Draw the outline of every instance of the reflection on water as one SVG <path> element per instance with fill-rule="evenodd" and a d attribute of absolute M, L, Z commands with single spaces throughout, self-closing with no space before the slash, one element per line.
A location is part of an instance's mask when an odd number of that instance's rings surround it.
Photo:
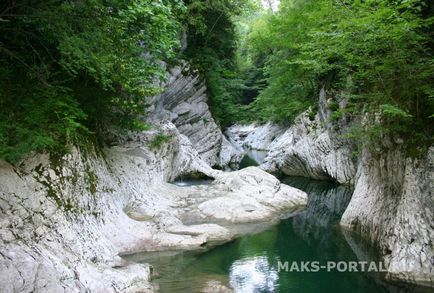
<path fill-rule="evenodd" d="M 186 178 L 184 179 L 180 178 L 172 183 L 180 187 L 192 186 L 203 185 L 208 185 L 212 183 L 213 181 L 213 179 L 200 179 Z"/>
<path fill-rule="evenodd" d="M 237 260 L 231 266 L 229 275 L 231 287 L 237 292 L 275 292 L 277 286 L 278 274 L 276 268 L 270 266 L 267 256 L 257 256 L 255 257 L 249 257 Z"/>
<path fill-rule="evenodd" d="M 339 221 L 346 208 L 350 201 L 353 190 L 349 187 L 336 184 L 332 182 L 324 181 L 314 181 L 308 178 L 296 177 L 287 177 L 282 179 L 282 182 L 289 185 L 305 191 L 309 194 L 307 207 L 295 217 L 291 221 L 294 232 L 313 247 L 317 247 L 317 253 L 321 254 L 334 248 L 337 243 L 329 240 L 331 239 L 342 239 L 341 231 L 339 227 Z"/>
<path fill-rule="evenodd" d="M 347 242 L 338 224 L 340 218 L 350 199 L 352 190 L 347 187 L 335 185 L 331 183 L 300 178 L 283 178 L 283 182 L 306 191 L 309 196 L 307 208 L 293 217 L 285 220 L 267 230 L 254 235 L 248 235 L 204 253 L 151 254 L 147 253 L 130 256 L 129 260 L 151 263 L 159 275 L 153 280 L 160 286 L 160 292 L 169 293 L 199 292 L 209 280 L 216 280 L 227 286 L 232 286 L 237 293 L 287 292 L 352 292 L 356 293 L 375 292 L 413 292 L 413 289 L 395 287 L 384 283 L 378 274 L 354 272 L 293 272 L 277 271 L 279 261 L 318 261 L 322 263 L 329 261 L 359 261 L 358 256 L 351 247 L 361 247 L 366 245 L 361 239 L 355 236 L 351 238 L 351 246 Z M 365 254 L 363 260 L 371 257 Z"/>

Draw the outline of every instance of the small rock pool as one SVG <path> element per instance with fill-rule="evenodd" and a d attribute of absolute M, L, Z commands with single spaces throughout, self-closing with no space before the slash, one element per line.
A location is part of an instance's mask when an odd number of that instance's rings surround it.
<path fill-rule="evenodd" d="M 196 186 L 201 185 L 207 185 L 211 184 L 214 180 L 214 178 L 209 177 L 203 174 L 195 174 L 191 175 L 182 175 L 175 179 L 172 183 L 177 186 L 180 187 Z"/>
<path fill-rule="evenodd" d="M 308 204 L 305 210 L 273 227 L 260 233 L 241 237 L 229 243 L 216 247 L 209 251 L 199 253 L 190 252 L 178 253 L 174 252 L 137 254 L 127 257 L 130 261 L 151 263 L 156 275 L 153 281 L 162 293 L 201 292 L 209 281 L 233 288 L 236 293 L 288 292 L 334 292 L 417 292 L 416 288 L 400 287 L 384 282 L 380 273 L 327 271 L 322 269 L 318 272 L 278 271 L 278 263 L 287 261 L 290 267 L 294 261 L 300 266 L 302 261 L 317 261 L 324 264 L 330 261 L 370 261 L 375 259 L 372 248 L 355 235 L 344 231 L 338 225 L 341 216 L 349 202 L 352 192 L 350 188 L 321 181 L 288 177 L 281 180 L 285 183 L 306 191 L 309 196 Z M 224 292 L 213 289 L 207 292 Z"/>

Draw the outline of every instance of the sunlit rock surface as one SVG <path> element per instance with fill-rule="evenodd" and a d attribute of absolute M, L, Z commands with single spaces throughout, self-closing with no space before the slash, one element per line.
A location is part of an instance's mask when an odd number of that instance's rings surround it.
<path fill-rule="evenodd" d="M 203 160 L 212 166 L 224 166 L 228 165 L 233 161 L 237 161 L 240 153 L 225 139 L 218 125 L 217 125 L 210 112 L 207 103 L 207 91 L 204 79 L 185 62 L 180 65 L 172 68 L 167 72 L 167 82 L 163 85 L 164 91 L 159 95 L 149 99 L 150 108 L 150 115 L 153 119 L 158 121 L 166 119 L 174 123 L 180 132 L 188 137 Z"/>
<path fill-rule="evenodd" d="M 74 149 L 71 154 L 59 159 L 45 155 L 32 155 L 15 168 L 4 162 L 0 162 L 0 282 L 3 292 L 139 292 L 152 292 L 150 267 L 145 264 L 128 264 L 120 258 L 119 254 L 146 251 L 190 249 L 200 249 L 215 242 L 219 243 L 227 241 L 240 233 L 235 224 L 255 222 L 272 222 L 288 209 L 295 209 L 306 204 L 306 193 L 280 183 L 277 179 L 255 167 L 232 173 L 213 170 L 199 155 L 188 138 L 180 133 L 172 123 L 161 123 L 157 130 L 134 134 L 119 144 L 99 151 Z M 211 184 L 184 187 L 169 183 L 181 175 L 202 174 L 215 179 Z M 170 137 L 170 141 L 157 148 L 150 147 L 150 142 L 161 132 Z"/>

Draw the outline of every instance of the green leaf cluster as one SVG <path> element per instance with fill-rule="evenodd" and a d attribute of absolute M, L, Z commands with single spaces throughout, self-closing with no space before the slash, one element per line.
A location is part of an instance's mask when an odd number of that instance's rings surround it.
<path fill-rule="evenodd" d="M 144 129 L 145 125 L 138 119 L 144 113 L 145 97 L 158 93 L 157 81 L 163 77 L 162 61 L 174 61 L 179 45 L 179 32 L 182 27 L 180 20 L 186 11 L 183 1 L 149 0 L 82 0 L 68 1 L 46 0 L 19 0 L 15 1 L 2 1 L 0 9 L 0 159 L 16 162 L 28 151 L 62 150 L 80 135 L 99 134 L 108 124 L 131 129 Z"/>
<path fill-rule="evenodd" d="M 362 111 L 381 114 L 383 123 L 381 127 L 386 132 L 400 135 L 404 137 L 414 136 L 430 138 L 433 132 L 432 116 L 434 112 L 434 60 L 432 55 L 433 41 L 433 5 L 429 1 L 411 0 L 371 0 L 367 1 L 355 0 L 282 0 L 278 13 L 264 13 L 256 19 L 249 34 L 244 59 L 263 59 L 263 69 L 267 84 L 251 106 L 259 113 L 259 119 L 291 122 L 298 114 L 317 102 L 317 94 L 320 88 L 324 87 L 333 92 L 342 93 L 340 98 L 348 100 L 346 113 L 358 114 Z"/>
<path fill-rule="evenodd" d="M 228 126 L 232 124 L 243 116 L 239 106 L 242 92 L 245 87 L 245 77 L 239 74 L 239 69 L 236 58 L 239 37 L 237 24 L 239 23 L 239 17 L 247 12 L 255 10 L 257 7 L 256 1 L 244 0 L 228 1 L 230 0 L 217 0 L 213 1 L 199 0 L 191 0 L 185 1 L 188 11 L 189 18 L 185 21 L 187 29 L 187 48 L 183 56 L 190 61 L 196 69 L 199 69 L 207 84 L 208 96 L 208 103 L 213 116 L 222 127 Z"/>

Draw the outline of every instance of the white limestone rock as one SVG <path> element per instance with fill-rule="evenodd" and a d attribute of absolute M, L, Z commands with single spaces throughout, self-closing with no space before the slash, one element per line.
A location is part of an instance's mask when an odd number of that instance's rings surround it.
<path fill-rule="evenodd" d="M 233 166 L 235 170 L 239 163 L 243 158 L 245 154 L 245 151 L 240 147 L 231 143 L 225 136 L 223 136 L 222 141 L 222 143 L 220 155 L 220 166 Z"/>
<path fill-rule="evenodd" d="M 335 125 L 331 124 L 326 115 L 330 115 L 329 110 L 320 108 L 314 119 L 311 119 L 307 111 L 300 115 L 294 122 L 294 124 L 272 143 L 269 148 L 270 150 L 262 166 L 263 169 L 272 172 L 280 171 L 287 175 L 298 176 L 302 176 L 317 179 L 330 179 L 343 184 L 353 184 L 357 166 L 357 161 L 353 158 L 354 146 L 350 140 L 343 138 L 342 133 L 335 129 Z M 325 100 L 325 91 L 323 89 L 320 95 L 320 103 Z"/>
<path fill-rule="evenodd" d="M 398 150 L 389 151 L 380 155 L 374 155 L 368 150 L 364 151 L 357 174 L 354 194 L 341 220 L 341 226 L 358 231 L 363 235 L 381 248 L 381 254 L 387 266 L 387 278 L 397 281 L 423 284 L 424 285 L 434 287 L 434 250 L 433 246 L 434 232 L 434 192 L 434 147 L 431 147 L 425 159 L 403 159 L 404 153 Z"/>
<path fill-rule="evenodd" d="M 181 134 L 173 124 L 167 122 L 158 124 L 159 129 L 131 135 L 127 138 L 119 138 L 120 143 L 99 152 L 87 151 L 85 155 L 82 151 L 75 149 L 60 160 L 44 155 L 32 155 L 21 163 L 19 169 L 0 161 L 0 284 L 6 292 L 152 292 L 151 273 L 148 265 L 127 264 L 120 258 L 121 254 L 148 251 L 203 249 L 204 245 L 231 240 L 240 233 L 230 222 L 264 222 L 283 213 L 283 207 L 290 208 L 301 205 L 306 201 L 305 194 L 298 190 L 286 189 L 272 176 L 256 168 L 233 173 L 236 179 L 231 180 L 230 174 L 214 170 L 203 160 L 187 137 Z M 218 205 L 211 203 L 215 198 L 227 198 L 238 202 L 237 208 L 246 211 L 252 205 L 268 212 L 255 215 L 233 213 L 226 223 L 219 222 L 223 218 L 219 213 L 205 214 L 198 207 L 206 201 L 211 208 L 217 209 Z M 215 178 L 215 182 L 207 186 L 180 187 L 169 182 L 181 175 L 199 173 Z M 171 138 L 157 149 L 149 147 L 151 141 L 161 132 Z M 202 221 L 195 223 L 186 221 L 191 214 Z"/>
<path fill-rule="evenodd" d="M 243 148 L 257 150 L 268 151 L 271 143 L 285 131 L 285 127 L 269 122 L 267 124 L 261 125 L 252 124 L 248 125 L 234 125 L 228 128 L 225 133 L 231 142 L 238 146 Z"/>
<path fill-rule="evenodd" d="M 187 62 L 183 62 L 181 65 L 171 68 L 167 73 L 167 82 L 163 85 L 164 91 L 158 96 L 149 98 L 148 103 L 154 106 L 149 108 L 149 116 L 156 121 L 167 119 L 174 123 L 180 132 L 188 137 L 203 160 L 212 166 L 220 166 L 230 163 L 230 159 L 226 159 L 227 153 L 236 153 L 236 150 L 228 150 L 231 146 L 227 144 L 223 145 L 223 135 L 219 127 L 214 120 L 209 110 L 207 103 L 207 93 L 206 86 L 204 81 L 197 72 L 191 69 Z M 221 158 L 222 147 L 224 147 L 224 156 L 223 161 Z"/>

